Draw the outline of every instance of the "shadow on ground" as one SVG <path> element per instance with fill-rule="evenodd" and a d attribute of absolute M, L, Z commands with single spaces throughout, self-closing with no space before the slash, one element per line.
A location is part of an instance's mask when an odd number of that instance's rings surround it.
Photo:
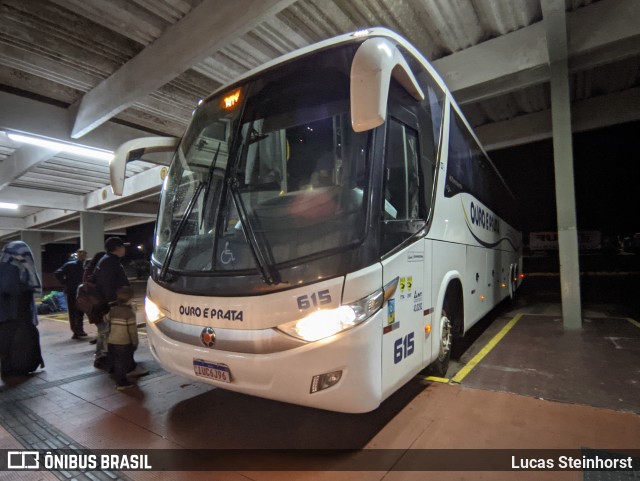
<path fill-rule="evenodd" d="M 185 448 L 198 449 L 234 449 L 238 448 L 253 449 L 358 449 L 364 447 L 393 417 L 410 403 L 412 399 L 426 388 L 420 380 L 412 380 L 388 399 L 376 410 L 363 414 L 348 414 L 325 411 L 274 401 L 267 400 L 217 389 L 178 403 L 168 412 L 168 423 L 174 439 Z"/>

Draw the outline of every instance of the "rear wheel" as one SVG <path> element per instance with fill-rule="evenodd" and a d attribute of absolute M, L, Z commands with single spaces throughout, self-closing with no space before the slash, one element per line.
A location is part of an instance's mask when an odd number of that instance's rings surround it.
<path fill-rule="evenodd" d="M 518 278 L 519 274 L 518 269 L 518 264 L 511 264 L 509 284 L 510 298 L 513 300 L 515 296 L 518 285 Z"/>

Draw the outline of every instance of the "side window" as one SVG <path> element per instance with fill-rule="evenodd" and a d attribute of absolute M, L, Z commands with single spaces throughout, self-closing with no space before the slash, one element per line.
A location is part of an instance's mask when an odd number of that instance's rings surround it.
<path fill-rule="evenodd" d="M 438 149 L 443 118 L 445 94 L 425 67 L 409 52 L 403 47 L 399 45 L 398 47 L 409 64 L 417 80 L 425 95 L 425 99 L 421 102 L 416 110 L 418 118 L 420 150 L 421 154 L 419 164 L 421 171 L 421 189 L 423 193 L 424 211 L 423 218 L 428 218 L 431 207 L 436 171 Z"/>
<path fill-rule="evenodd" d="M 406 220 L 419 218 L 420 210 L 420 187 L 418 163 L 418 141 L 417 132 L 391 117 L 389 119 L 384 176 L 385 186 L 385 199 L 384 216 L 385 220 Z"/>
<path fill-rule="evenodd" d="M 501 217 L 512 225 L 516 224 L 515 214 L 516 202 L 504 183 L 494 166 L 482 151 L 456 111 L 452 109 L 449 137 L 449 147 L 447 173 L 445 187 L 445 197 L 452 197 L 459 193 L 463 192 L 471 194 Z"/>
<path fill-rule="evenodd" d="M 418 135 L 416 130 L 389 116 L 387 120 L 388 126 L 385 157 L 384 176 L 384 200 L 382 226 L 382 253 L 386 254 L 401 244 L 421 229 L 424 224 L 424 213 L 423 189 L 421 183 L 421 170 L 419 166 L 420 153 Z"/>

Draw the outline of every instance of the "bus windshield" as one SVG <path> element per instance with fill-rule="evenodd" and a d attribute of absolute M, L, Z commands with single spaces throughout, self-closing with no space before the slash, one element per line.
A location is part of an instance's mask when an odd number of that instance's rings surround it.
<path fill-rule="evenodd" d="M 349 248 L 361 242 L 365 235 L 369 167 L 370 133 L 354 133 L 349 113 L 349 69 L 355 46 L 343 46 L 321 52 L 253 79 L 203 103 L 196 111 L 192 122 L 179 147 L 163 187 L 154 250 L 154 261 L 166 271 L 224 273 L 235 271 L 258 270 L 267 283 L 278 283 L 278 266 L 295 264 L 300 259 L 325 255 Z"/>

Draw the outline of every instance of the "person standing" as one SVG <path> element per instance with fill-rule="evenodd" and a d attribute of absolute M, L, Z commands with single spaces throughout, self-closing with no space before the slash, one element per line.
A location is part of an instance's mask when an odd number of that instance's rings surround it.
<path fill-rule="evenodd" d="M 41 352 L 37 327 L 38 321 L 34 298 L 35 293 L 41 292 L 41 283 L 36 271 L 33 255 L 28 245 L 21 241 L 13 241 L 6 245 L 0 255 L 0 365 L 2 375 L 25 375 L 36 370 L 39 365 L 44 368 Z"/>
<path fill-rule="evenodd" d="M 92 258 L 88 263 L 85 268 L 82 280 L 82 284 L 85 284 L 95 286 L 95 280 L 94 275 L 98 262 L 105 256 L 106 252 L 104 251 L 98 251 Z M 97 324 L 102 321 L 103 312 L 100 312 L 100 306 L 95 306 L 95 312 L 86 312 L 89 322 L 93 324 Z M 95 345 L 95 339 L 91 342 Z M 80 292 L 80 289 L 77 291 Z"/>
<path fill-rule="evenodd" d="M 106 302 L 110 303 L 116 301 L 117 296 L 116 292 L 119 287 L 130 285 L 121 262 L 121 258 L 125 255 L 126 251 L 124 242 L 118 237 L 110 237 L 105 242 L 105 248 L 106 254 L 99 261 L 93 274 L 94 280 L 103 298 Z"/>
<path fill-rule="evenodd" d="M 116 382 L 116 389 L 123 390 L 133 386 L 131 378 L 145 375 L 149 372 L 134 361 L 134 353 L 138 346 L 138 338 L 136 318 L 136 314 L 131 304 L 134 290 L 126 285 L 117 289 L 117 300 L 110 310 L 106 317 L 110 325 L 108 344 L 109 353 L 112 361 L 113 375 Z"/>
<path fill-rule="evenodd" d="M 98 262 L 92 277 L 101 295 L 105 302 L 111 304 L 115 302 L 117 298 L 117 289 L 124 286 L 130 286 L 123 267 L 120 260 L 125 254 L 126 250 L 124 242 L 119 237 L 110 237 L 105 242 L 105 249 L 106 253 Z M 105 369 L 109 368 L 107 360 L 109 328 L 109 322 L 105 320 L 96 324 L 98 331 L 96 347 L 96 354 L 94 365 L 96 368 Z"/>
<path fill-rule="evenodd" d="M 85 250 L 79 249 L 76 253 L 75 258 L 70 260 L 54 272 L 57 278 L 64 287 L 67 299 L 69 324 L 73 334 L 71 339 L 80 339 L 88 336 L 83 327 L 83 323 L 84 313 L 77 308 L 76 298 L 78 287 L 83 281 L 84 267 L 87 255 Z"/>
<path fill-rule="evenodd" d="M 82 282 L 94 282 L 93 275 L 95 271 L 96 267 L 98 263 L 106 253 L 105 251 L 98 251 L 92 258 L 89 262 L 84 271 Z"/>

